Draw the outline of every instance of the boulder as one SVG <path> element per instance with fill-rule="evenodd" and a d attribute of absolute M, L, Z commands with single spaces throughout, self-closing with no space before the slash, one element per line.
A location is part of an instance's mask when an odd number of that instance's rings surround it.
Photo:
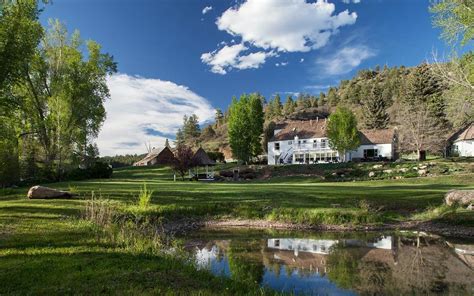
<path fill-rule="evenodd" d="M 428 170 L 420 169 L 422 170 L 418 170 L 417 172 L 419 176 L 426 176 L 428 172 L 426 171 Z"/>
<path fill-rule="evenodd" d="M 68 192 L 55 189 L 41 186 L 34 186 L 29 189 L 27 196 L 30 199 L 50 199 L 69 198 L 74 196 L 76 195 L 69 192 Z"/>
<path fill-rule="evenodd" d="M 406 168 L 400 168 L 398 171 L 398 172 L 405 173 L 409 170 Z"/>
<path fill-rule="evenodd" d="M 445 203 L 450 206 L 454 204 L 458 204 L 464 206 L 466 206 L 474 203 L 474 190 L 450 190 L 445 196 Z"/>
<path fill-rule="evenodd" d="M 381 164 L 376 164 L 378 165 L 373 165 L 373 167 L 371 168 L 375 169 L 379 169 L 383 167 L 383 165 Z"/>
<path fill-rule="evenodd" d="M 388 174 L 392 174 L 393 172 L 393 170 L 389 169 L 385 170 L 384 169 L 383 173 Z"/>
<path fill-rule="evenodd" d="M 375 172 L 372 171 L 368 173 L 370 174 L 367 176 L 371 177 L 375 177 L 376 173 L 375 175 Z"/>

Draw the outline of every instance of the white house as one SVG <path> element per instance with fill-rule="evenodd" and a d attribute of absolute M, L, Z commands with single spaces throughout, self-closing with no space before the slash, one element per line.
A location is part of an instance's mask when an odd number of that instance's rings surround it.
<path fill-rule="evenodd" d="M 268 165 L 285 164 L 302 164 L 329 163 L 341 161 L 339 153 L 331 148 L 326 133 L 327 119 L 318 119 L 306 121 L 288 121 L 278 124 L 275 129 L 274 136 L 268 141 Z M 383 129 L 381 130 L 362 130 L 360 133 L 360 139 L 361 145 L 354 151 L 347 152 L 345 159 L 349 161 L 377 159 L 396 159 L 396 131 L 393 129 Z"/>
<path fill-rule="evenodd" d="M 474 123 L 471 123 L 457 132 L 452 135 L 449 139 L 450 146 L 448 148 L 448 154 L 452 156 L 474 157 Z"/>

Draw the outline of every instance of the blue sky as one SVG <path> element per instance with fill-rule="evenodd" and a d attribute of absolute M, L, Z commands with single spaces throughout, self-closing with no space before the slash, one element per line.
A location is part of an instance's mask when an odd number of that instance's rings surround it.
<path fill-rule="evenodd" d="M 103 155 L 126 153 L 141 153 L 145 149 L 144 142 L 151 142 L 154 147 L 162 144 L 165 138 L 172 138 L 184 114 L 195 112 L 203 122 L 213 117 L 214 108 L 226 109 L 232 96 L 258 91 L 268 98 L 277 92 L 281 94 L 304 92 L 316 93 L 353 76 L 358 69 L 387 65 L 392 66 L 414 66 L 429 58 L 434 49 L 441 53 L 447 51 L 437 29 L 432 28 L 427 0 L 318 0 L 251 0 L 243 1 L 171 0 L 163 1 L 141 0 L 55 0 L 52 5 L 47 5 L 41 19 L 45 24 L 48 18 L 58 18 L 66 24 L 69 30 L 78 29 L 84 39 L 93 39 L 103 45 L 103 49 L 113 55 L 119 66 L 119 74 L 109 79 L 112 98 L 106 105 L 108 116 L 98 140 L 99 147 Z"/>

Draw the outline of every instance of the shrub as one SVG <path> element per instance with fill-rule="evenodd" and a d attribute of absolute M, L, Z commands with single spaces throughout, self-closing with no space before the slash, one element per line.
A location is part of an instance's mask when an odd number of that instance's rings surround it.
<path fill-rule="evenodd" d="M 106 178 L 110 178 L 113 173 L 113 169 L 109 164 L 99 161 L 94 163 L 91 167 L 85 169 L 79 168 L 74 169 L 70 171 L 67 175 L 67 179 L 74 180 L 94 179 L 95 178 L 99 179 Z"/>
<path fill-rule="evenodd" d="M 223 170 L 219 172 L 219 175 L 225 178 L 232 178 L 234 174 L 233 173 L 232 171 L 228 170 Z"/>
<path fill-rule="evenodd" d="M 222 164 L 225 160 L 224 154 L 221 152 L 207 152 L 207 154 L 209 157 L 211 159 L 217 162 L 222 162 Z"/>
<path fill-rule="evenodd" d="M 146 182 L 143 186 L 143 188 L 141 188 L 138 197 L 138 206 L 142 209 L 147 209 L 150 203 L 153 193 L 153 191 L 147 189 Z"/>

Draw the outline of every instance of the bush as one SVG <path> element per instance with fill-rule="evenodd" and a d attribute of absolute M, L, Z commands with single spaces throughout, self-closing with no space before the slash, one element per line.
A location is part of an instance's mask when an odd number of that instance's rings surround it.
<path fill-rule="evenodd" d="M 144 210 L 147 209 L 150 203 L 153 193 L 153 191 L 147 189 L 146 182 L 143 186 L 143 188 L 141 188 L 138 197 L 138 206 L 142 209 Z"/>
<path fill-rule="evenodd" d="M 78 168 L 74 169 L 67 174 L 67 178 L 71 180 L 97 179 L 109 178 L 113 175 L 113 170 L 111 166 L 106 163 L 98 161 L 94 163 L 91 167 L 84 169 Z"/>
<path fill-rule="evenodd" d="M 219 174 L 221 177 L 228 178 L 232 178 L 234 174 L 233 175 L 233 171 L 227 170 L 223 170 L 219 172 Z"/>
<path fill-rule="evenodd" d="M 225 158 L 223 153 L 221 152 L 207 152 L 207 154 L 209 157 L 211 159 L 217 162 L 221 162 L 221 163 L 225 162 Z"/>

